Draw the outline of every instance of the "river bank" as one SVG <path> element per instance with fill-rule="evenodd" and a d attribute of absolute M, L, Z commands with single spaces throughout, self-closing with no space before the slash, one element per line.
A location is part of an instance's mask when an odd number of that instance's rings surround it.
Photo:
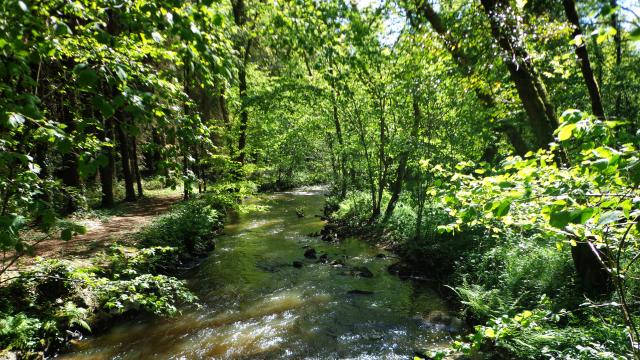
<path fill-rule="evenodd" d="M 325 223 L 320 219 L 324 202 L 321 188 L 308 188 L 280 193 L 265 194 L 248 201 L 254 210 L 226 224 L 224 235 L 217 237 L 216 250 L 186 277 L 189 287 L 199 298 L 200 307 L 186 307 L 179 318 L 140 318 L 123 323 L 102 335 L 77 342 L 71 352 L 60 358 L 65 359 L 152 358 L 292 358 L 406 358 L 422 352 L 448 345 L 455 326 L 445 321 L 448 310 L 444 301 L 431 289 L 411 281 L 403 281 L 387 272 L 387 267 L 397 260 L 393 255 L 353 238 L 334 245 L 308 235 L 322 229 Z M 309 252 L 315 249 L 315 258 Z"/>
<path fill-rule="evenodd" d="M 179 277 L 189 268 L 194 266 L 214 248 L 214 237 L 222 228 L 224 216 L 231 201 L 224 196 L 206 195 L 174 205 L 163 215 L 157 217 L 135 232 L 127 233 L 126 241 L 101 242 L 103 250 L 77 259 L 76 253 L 68 252 L 56 259 L 39 260 L 22 270 L 0 288 L 2 297 L 9 300 L 1 304 L 0 311 L 2 356 L 21 359 L 39 359 L 55 356 L 69 344 L 90 334 L 100 333 L 121 320 L 146 313 L 158 316 L 169 316 L 178 313 L 179 306 L 196 302 L 196 298 Z M 121 229 L 117 234 L 124 234 Z"/>

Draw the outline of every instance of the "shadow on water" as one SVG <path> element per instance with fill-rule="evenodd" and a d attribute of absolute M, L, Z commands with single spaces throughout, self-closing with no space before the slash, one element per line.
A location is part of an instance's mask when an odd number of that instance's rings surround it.
<path fill-rule="evenodd" d="M 433 314 L 446 314 L 445 303 L 430 289 L 417 283 L 402 281 L 386 272 L 386 267 L 395 260 L 391 257 L 376 257 L 381 251 L 356 239 L 349 239 L 339 244 L 329 244 L 306 235 L 321 230 L 323 224 L 318 217 L 324 201 L 321 188 L 303 188 L 295 191 L 264 195 L 252 200 L 258 204 L 270 206 L 267 211 L 257 211 L 242 215 L 225 229 L 226 233 L 218 239 L 216 250 L 188 279 L 190 288 L 199 296 L 202 307 L 183 309 L 182 315 L 171 319 L 140 319 L 122 324 L 99 336 L 80 341 L 71 352 L 60 357 L 66 359 L 159 359 L 242 358 L 246 359 L 289 358 L 333 359 L 338 358 L 376 359 L 408 358 L 418 351 L 446 345 L 450 340 L 451 326 L 444 321 L 430 322 L 424 319 L 447 318 Z M 325 263 L 303 257 L 305 248 L 313 247 L 318 255 L 327 254 L 329 261 Z M 352 269 L 363 265 L 373 273 L 373 277 L 358 276 Z M 298 218 L 295 210 L 303 207 L 306 217 Z M 292 265 L 295 260 L 303 263 L 300 269 Z"/>

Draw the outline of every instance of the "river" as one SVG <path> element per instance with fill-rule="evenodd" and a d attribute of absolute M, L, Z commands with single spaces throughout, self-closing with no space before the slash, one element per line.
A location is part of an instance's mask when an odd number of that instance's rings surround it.
<path fill-rule="evenodd" d="M 446 304 L 434 291 L 420 282 L 404 281 L 387 273 L 386 267 L 397 260 L 392 255 L 356 239 L 348 239 L 334 245 L 308 235 L 320 230 L 324 224 L 319 218 L 324 201 L 321 188 L 303 188 L 293 191 L 258 196 L 249 201 L 257 207 L 267 207 L 246 212 L 225 226 L 225 234 L 218 238 L 215 251 L 187 277 L 189 287 L 199 296 L 201 307 L 186 307 L 179 316 L 171 318 L 139 318 L 121 323 L 101 335 L 76 342 L 70 352 L 58 358 L 69 359 L 324 359 L 411 359 L 416 352 L 445 346 L 451 341 L 450 326 L 432 320 L 446 318 Z M 328 254 L 328 262 L 304 258 L 303 253 L 313 247 L 319 256 Z M 374 277 L 366 277 L 353 269 L 360 266 L 368 268 Z M 306 217 L 298 218 L 295 209 L 303 209 Z M 295 260 L 303 263 L 301 269 L 292 265 Z"/>

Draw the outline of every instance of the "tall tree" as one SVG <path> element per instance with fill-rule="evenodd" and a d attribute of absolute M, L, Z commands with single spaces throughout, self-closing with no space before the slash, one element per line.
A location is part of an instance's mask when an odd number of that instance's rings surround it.
<path fill-rule="evenodd" d="M 246 156 L 245 152 L 247 132 L 248 122 L 249 118 L 248 109 L 247 80 L 247 70 L 252 42 L 252 38 L 247 27 L 247 12 L 244 0 L 231 0 L 233 15 L 236 26 L 240 29 L 241 35 L 236 46 L 241 56 L 241 62 L 238 67 L 238 80 L 240 104 L 240 119 L 237 161 L 244 165 Z"/>
<path fill-rule="evenodd" d="M 589 95 L 593 114 L 600 118 L 604 118 L 605 114 L 599 87 L 592 68 L 587 49 L 586 41 L 583 37 L 582 29 L 580 24 L 580 20 L 574 0 L 563 0 L 563 4 L 567 18 L 573 27 L 573 39 L 575 47 L 575 52 L 577 56 L 580 67 Z"/>
<path fill-rule="evenodd" d="M 549 148 L 549 144 L 554 141 L 554 132 L 559 124 L 557 116 L 545 86 L 535 68 L 530 55 L 524 45 L 518 18 L 508 0 L 480 0 L 489 19 L 492 33 L 503 53 L 503 59 L 523 105 L 536 138 L 536 145 L 540 148 Z"/>

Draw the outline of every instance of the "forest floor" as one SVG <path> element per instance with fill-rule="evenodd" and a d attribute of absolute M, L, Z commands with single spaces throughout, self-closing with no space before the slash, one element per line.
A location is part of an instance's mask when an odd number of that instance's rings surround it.
<path fill-rule="evenodd" d="M 86 215 L 69 219 L 86 227 L 86 234 L 74 236 L 70 241 L 62 241 L 58 235 L 37 244 L 34 248 L 34 255 L 22 257 L 14 266 L 12 270 L 23 269 L 35 263 L 36 257 L 42 257 L 48 259 L 64 259 L 78 265 L 91 265 L 90 260 L 99 253 L 107 249 L 115 243 L 128 244 L 133 242 L 135 234 L 157 217 L 165 213 L 175 203 L 181 200 L 181 193 L 177 191 L 150 192 L 148 190 L 146 196 L 133 203 L 120 203 L 114 208 L 107 211 L 91 211 Z"/>

